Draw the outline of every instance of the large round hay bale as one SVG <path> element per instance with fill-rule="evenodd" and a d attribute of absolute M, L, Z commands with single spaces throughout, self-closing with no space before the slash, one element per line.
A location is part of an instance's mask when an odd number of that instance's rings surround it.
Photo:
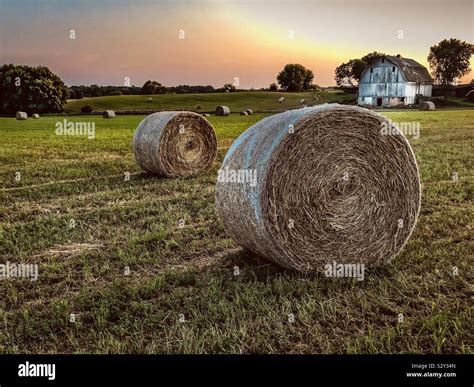
<path fill-rule="evenodd" d="M 115 112 L 111 110 L 105 110 L 103 114 L 103 118 L 109 119 L 110 118 L 114 118 L 115 116 Z"/>
<path fill-rule="evenodd" d="M 222 105 L 221 105 L 216 108 L 215 113 L 216 116 L 228 116 L 230 115 L 230 111 L 229 107 Z"/>
<path fill-rule="evenodd" d="M 279 103 L 283 103 L 285 99 L 285 97 L 280 97 L 278 100 Z"/>
<path fill-rule="evenodd" d="M 248 115 L 252 115 L 253 114 L 253 110 L 249 108 L 244 111 L 246 111 Z"/>
<path fill-rule="evenodd" d="M 35 119 L 39 119 L 40 118 L 39 114 L 35 113 L 33 115 L 32 113 L 32 118 Z"/>
<path fill-rule="evenodd" d="M 419 106 L 419 110 L 424 111 L 430 111 L 435 110 L 435 104 L 431 101 L 422 101 Z"/>
<path fill-rule="evenodd" d="M 410 236 L 417 220 L 420 206 L 420 185 L 418 169 L 413 151 L 403 134 L 384 117 L 359 107 L 326 104 L 293 110 L 265 118 L 248 129 L 233 143 L 222 164 L 216 186 L 216 210 L 230 236 L 238 243 L 258 255 L 285 267 L 301 271 L 323 271 L 328 263 L 351 264 L 362 263 L 369 267 L 387 262 L 398 253 Z"/>
<path fill-rule="evenodd" d="M 16 120 L 27 120 L 28 116 L 26 112 L 18 111 L 15 116 Z"/>
<path fill-rule="evenodd" d="M 217 154 L 217 140 L 212 124 L 199 114 L 191 112 L 158 112 L 144 118 L 136 130 L 133 140 L 133 147 L 136 160 L 145 171 L 162 176 L 171 177 L 192 175 L 204 171 L 210 167 Z"/>
<path fill-rule="evenodd" d="M 239 115 L 243 116 L 247 116 L 248 115 L 247 111 L 243 111 L 239 113 L 241 114 Z"/>

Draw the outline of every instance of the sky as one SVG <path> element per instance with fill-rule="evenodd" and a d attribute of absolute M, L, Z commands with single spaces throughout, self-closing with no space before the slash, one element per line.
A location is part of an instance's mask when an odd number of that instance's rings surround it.
<path fill-rule="evenodd" d="M 183 84 L 222 86 L 226 83 L 237 82 L 240 88 L 267 87 L 286 63 L 300 63 L 315 73 L 314 83 L 323 86 L 334 85 L 334 69 L 343 62 L 376 51 L 414 59 L 426 66 L 429 48 L 443 39 L 454 37 L 474 43 L 474 0 L 361 0 L 357 1 L 345 0 L 270 0 L 197 0 L 191 1 L 127 0 L 0 0 L 0 64 L 9 63 L 46 66 L 61 77 L 67 85 L 123 85 L 129 80 L 131 84 L 141 86 L 148 79 L 155 80 L 167 86 Z M 461 81 L 474 79 L 473 71 Z"/>

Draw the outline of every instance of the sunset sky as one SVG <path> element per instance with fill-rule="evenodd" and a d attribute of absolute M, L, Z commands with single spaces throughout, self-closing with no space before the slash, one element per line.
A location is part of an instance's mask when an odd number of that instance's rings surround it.
<path fill-rule="evenodd" d="M 349 59 L 360 57 L 369 52 L 376 51 L 412 58 L 425 65 L 429 47 L 445 38 L 455 37 L 474 43 L 474 0 L 398 0 L 342 1 L 316 0 L 312 1 L 286 0 L 211 1 L 81 0 L 0 0 L 0 64 L 9 63 L 47 66 L 69 85 L 87 84 L 121 85 L 128 76 L 132 84 L 140 86 L 148 79 L 156 80 L 167 86 L 182 84 L 209 84 L 220 87 L 238 77 L 242 88 L 267 87 L 286 63 L 301 63 L 315 73 L 314 83 L 324 86 L 334 85 L 334 68 Z M 75 39 L 69 39 L 72 28 L 75 32 Z M 464 80 L 474 79 L 473 71 Z"/>

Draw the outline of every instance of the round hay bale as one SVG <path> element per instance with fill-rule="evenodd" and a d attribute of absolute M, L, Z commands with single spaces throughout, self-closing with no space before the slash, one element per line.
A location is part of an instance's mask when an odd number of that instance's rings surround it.
<path fill-rule="evenodd" d="M 252 115 L 253 114 L 253 110 L 249 108 L 244 111 L 246 111 L 248 115 Z"/>
<path fill-rule="evenodd" d="M 300 99 L 300 104 L 305 104 L 306 102 L 306 100 L 304 99 Z"/>
<path fill-rule="evenodd" d="M 203 117 L 210 117 L 210 114 L 206 113 L 202 114 Z"/>
<path fill-rule="evenodd" d="M 33 120 L 34 119 L 39 119 L 40 118 L 39 114 L 35 113 L 32 115 Z"/>
<path fill-rule="evenodd" d="M 241 114 L 239 115 L 243 116 L 247 116 L 248 115 L 247 111 L 243 111 L 239 113 Z"/>
<path fill-rule="evenodd" d="M 362 263 L 367 266 L 375 266 L 389 261 L 400 251 L 413 231 L 420 210 L 420 185 L 418 168 L 414 154 L 406 138 L 387 118 L 359 107 L 326 104 L 315 107 L 296 109 L 265 118 L 248 129 L 234 142 L 224 159 L 216 184 L 216 212 L 223 221 L 225 229 L 236 242 L 253 252 L 284 267 L 304 272 L 323 271 L 328 263 L 351 264 Z M 388 128 L 390 135 L 384 134 L 382 128 Z"/>
<path fill-rule="evenodd" d="M 424 101 L 420 103 L 419 108 L 420 111 L 431 111 L 435 110 L 435 104 L 431 101 Z"/>
<path fill-rule="evenodd" d="M 112 118 L 116 117 L 115 116 L 115 112 L 111 110 L 105 110 L 103 114 L 103 118 L 107 119 Z"/>
<path fill-rule="evenodd" d="M 230 115 L 230 111 L 229 107 L 222 105 L 221 105 L 216 108 L 215 113 L 216 116 L 228 116 Z"/>
<path fill-rule="evenodd" d="M 18 111 L 15 116 L 16 120 L 27 120 L 28 116 L 26 112 L 24 112 Z"/>
<path fill-rule="evenodd" d="M 158 112 L 145 117 L 137 128 L 133 140 L 133 148 L 137 163 L 147 172 L 161 176 L 172 177 L 193 175 L 208 169 L 216 157 L 217 151 L 217 139 L 212 125 L 199 114 L 191 112 Z"/>
<path fill-rule="evenodd" d="M 148 97 L 147 100 L 148 102 L 152 102 L 153 98 L 152 100 L 152 97 Z"/>
<path fill-rule="evenodd" d="M 278 100 L 279 103 L 283 103 L 285 99 L 285 97 L 280 97 Z"/>

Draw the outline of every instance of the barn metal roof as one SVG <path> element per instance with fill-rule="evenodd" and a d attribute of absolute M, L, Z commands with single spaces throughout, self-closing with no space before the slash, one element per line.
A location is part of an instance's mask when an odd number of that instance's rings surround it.
<path fill-rule="evenodd" d="M 399 67 L 406 81 L 411 82 L 421 82 L 432 83 L 433 79 L 430 75 L 428 71 L 424 66 L 412 59 L 405 58 L 397 56 L 385 56 L 385 58 L 393 63 Z"/>

